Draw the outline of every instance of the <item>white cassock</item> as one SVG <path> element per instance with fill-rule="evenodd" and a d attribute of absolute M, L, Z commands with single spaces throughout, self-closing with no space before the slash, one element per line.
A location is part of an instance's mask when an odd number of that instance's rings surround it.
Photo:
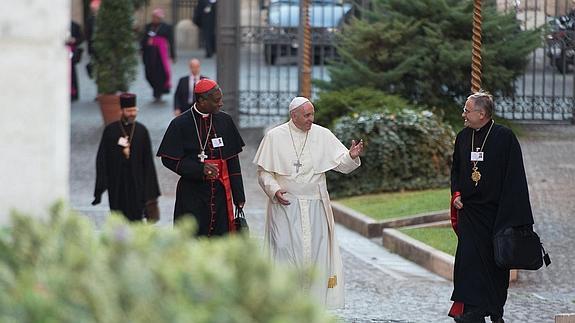
<path fill-rule="evenodd" d="M 338 308 L 344 306 L 344 286 L 341 257 L 335 234 L 333 214 L 327 189 L 325 171 L 334 170 L 347 174 L 361 165 L 360 158 L 352 159 L 347 148 L 341 143 L 329 129 L 313 124 L 306 137 L 306 132 L 299 129 L 290 121 L 269 131 L 261 142 L 253 162 L 258 165 L 258 182 L 269 198 L 268 200 L 265 239 L 270 252 L 276 263 L 283 264 L 287 263 L 297 268 L 304 269 L 312 265 L 316 270 L 316 275 L 312 284 L 301 282 L 318 301 L 329 308 Z M 281 189 L 288 191 L 284 197 L 292 203 L 286 206 L 278 203 L 274 193 Z"/>

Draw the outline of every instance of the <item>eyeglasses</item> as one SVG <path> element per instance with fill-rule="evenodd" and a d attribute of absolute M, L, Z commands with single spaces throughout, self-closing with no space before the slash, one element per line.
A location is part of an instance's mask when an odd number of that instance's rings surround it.
<path fill-rule="evenodd" d="M 462 109 L 463 114 L 467 114 L 471 112 L 479 112 L 479 110 L 468 110 L 464 105 Z"/>

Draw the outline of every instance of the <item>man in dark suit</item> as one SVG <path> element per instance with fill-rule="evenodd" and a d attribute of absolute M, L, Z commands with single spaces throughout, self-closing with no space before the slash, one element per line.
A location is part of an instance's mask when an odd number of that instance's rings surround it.
<path fill-rule="evenodd" d="M 201 63 L 198 59 L 192 58 L 194 59 L 190 59 L 189 64 L 190 75 L 180 78 L 176 91 L 174 95 L 174 112 L 175 116 L 179 115 L 183 112 L 188 109 L 194 104 L 195 100 L 194 92 L 193 90 L 196 83 L 200 80 L 207 78 L 200 74 Z"/>
<path fill-rule="evenodd" d="M 216 51 L 216 30 L 217 22 L 216 24 L 217 15 L 216 10 L 217 4 L 217 0 L 198 0 L 196 8 L 195 8 L 192 21 L 197 25 L 200 31 L 204 46 L 206 50 L 206 58 L 210 58 Z"/>

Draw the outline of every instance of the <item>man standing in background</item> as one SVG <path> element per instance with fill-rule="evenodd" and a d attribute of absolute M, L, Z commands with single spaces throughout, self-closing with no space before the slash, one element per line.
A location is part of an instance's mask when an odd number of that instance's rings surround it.
<path fill-rule="evenodd" d="M 217 4 L 217 0 L 199 0 L 194 12 L 193 21 L 198 27 L 200 29 L 201 39 L 203 39 L 205 50 L 206 48 L 206 58 L 211 58 L 216 51 L 216 21 L 217 15 L 216 10 Z"/>
<path fill-rule="evenodd" d="M 175 116 L 180 115 L 184 111 L 190 108 L 195 102 L 195 96 L 194 92 L 195 84 L 206 77 L 200 74 L 201 65 L 199 60 L 193 57 L 188 63 L 190 74 L 181 78 L 178 83 L 177 88 L 174 95 L 174 112 Z"/>
<path fill-rule="evenodd" d="M 176 58 L 173 40 L 173 30 L 171 25 L 163 22 L 166 13 L 161 9 L 158 8 L 153 10 L 152 17 L 152 22 L 146 25 L 141 41 L 140 45 L 143 57 L 146 78 L 153 89 L 153 95 L 156 102 L 161 102 L 162 95 L 170 92 L 171 86 L 171 64 Z"/>

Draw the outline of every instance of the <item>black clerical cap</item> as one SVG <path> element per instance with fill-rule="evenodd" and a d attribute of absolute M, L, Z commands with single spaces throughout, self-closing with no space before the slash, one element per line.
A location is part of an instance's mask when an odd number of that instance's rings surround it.
<path fill-rule="evenodd" d="M 129 108 L 136 107 L 136 95 L 132 93 L 122 93 L 120 96 L 120 104 L 121 108 Z"/>

